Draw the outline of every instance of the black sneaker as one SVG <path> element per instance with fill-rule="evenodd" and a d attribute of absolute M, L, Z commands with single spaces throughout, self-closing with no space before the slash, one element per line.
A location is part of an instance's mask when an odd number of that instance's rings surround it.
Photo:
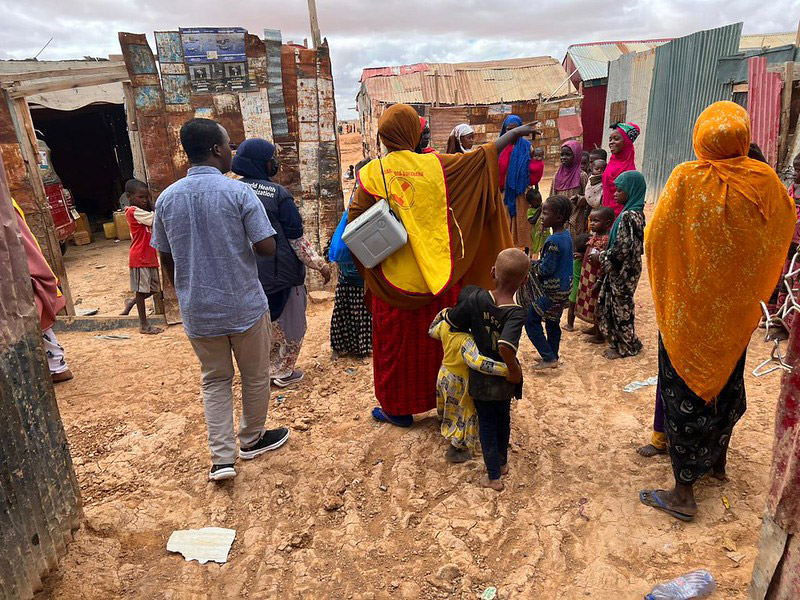
<path fill-rule="evenodd" d="M 288 428 L 281 427 L 276 429 L 266 430 L 258 442 L 251 446 L 246 448 L 242 447 L 239 454 L 242 459 L 252 459 L 267 452 L 278 448 L 285 444 L 289 437 L 290 432 Z"/>
<path fill-rule="evenodd" d="M 237 474 L 234 468 L 234 464 L 223 464 L 219 465 L 212 465 L 209 475 L 209 480 L 214 481 L 221 481 L 234 478 Z"/>

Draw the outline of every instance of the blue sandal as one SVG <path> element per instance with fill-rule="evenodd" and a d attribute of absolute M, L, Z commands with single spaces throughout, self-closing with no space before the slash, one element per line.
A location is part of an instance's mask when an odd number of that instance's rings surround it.
<path fill-rule="evenodd" d="M 657 492 L 662 492 L 666 490 L 643 490 L 639 492 L 639 497 L 642 504 L 664 512 L 675 518 L 685 522 L 689 522 L 693 519 L 694 515 L 680 512 L 670 508 L 664 502 L 657 494 Z"/>
<path fill-rule="evenodd" d="M 379 422 L 389 423 L 397 426 L 407 428 L 413 426 L 413 415 L 405 415 L 391 416 L 386 414 L 381 407 L 375 407 L 372 411 L 372 417 Z"/>

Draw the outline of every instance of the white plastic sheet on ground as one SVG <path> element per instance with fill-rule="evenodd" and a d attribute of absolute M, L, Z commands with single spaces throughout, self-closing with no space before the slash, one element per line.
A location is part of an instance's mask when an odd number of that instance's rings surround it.
<path fill-rule="evenodd" d="M 645 387 L 657 385 L 658 380 L 657 376 L 653 376 L 643 381 L 635 381 L 630 383 L 623 388 L 624 393 L 625 392 L 631 393 Z"/>
<path fill-rule="evenodd" d="M 226 563 L 229 551 L 234 540 L 236 532 L 232 529 L 213 527 L 200 528 L 202 529 L 184 530 L 177 530 L 172 533 L 167 543 L 167 551 L 182 553 L 186 561 L 196 560 L 201 564 L 211 561 L 219 563 Z"/>

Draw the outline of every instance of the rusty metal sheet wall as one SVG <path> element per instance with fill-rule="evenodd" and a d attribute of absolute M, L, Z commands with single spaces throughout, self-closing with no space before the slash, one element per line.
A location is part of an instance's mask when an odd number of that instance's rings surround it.
<path fill-rule="evenodd" d="M 281 44 L 281 31 L 265 30 L 265 41 L 247 33 L 245 47 L 252 88 L 238 93 L 183 93 L 173 80 L 161 87 L 152 54 L 143 36 L 120 35 L 123 48 L 135 92 L 137 115 L 143 124 L 149 119 L 154 133 L 160 126 L 160 135 L 142 136 L 147 165 L 162 168 L 156 175 L 156 194 L 170 183 L 185 175 L 188 163 L 180 145 L 179 130 L 185 121 L 194 117 L 215 119 L 225 127 L 234 143 L 239 143 L 248 137 L 262 137 L 275 142 L 281 162 L 281 170 L 277 179 L 290 190 L 301 210 L 309 240 L 320 250 L 334 230 L 342 210 L 342 196 L 332 70 L 327 44 L 315 50 Z M 182 46 L 175 32 L 156 32 L 159 54 L 165 59 L 160 64 L 162 81 L 170 77 L 185 76 Z"/>
<path fill-rule="evenodd" d="M 298 99 L 296 57 L 297 48 L 286 45 L 281 49 L 281 65 L 282 83 L 287 131 L 286 137 L 277 144 L 281 161 L 281 170 L 279 176 L 280 183 L 289 189 L 298 204 L 301 200 L 302 194 L 302 187 L 300 171 L 299 140 Z"/>
<path fill-rule="evenodd" d="M 255 91 L 245 92 L 239 93 L 239 100 L 244 130 L 245 138 L 257 138 L 272 139 L 272 127 L 269 100 L 269 96 L 266 89 L 262 88 Z"/>
<path fill-rule="evenodd" d="M 46 219 L 49 209 L 40 205 L 35 194 L 19 144 L 16 131 L 7 100 L 2 91 L 0 91 L 0 156 L 4 162 L 11 194 L 26 214 L 31 229 L 42 247 L 46 249 L 47 229 Z"/>
<path fill-rule="evenodd" d="M 763 56 L 753 56 L 748 61 L 748 110 L 751 121 L 751 140 L 760 146 L 769 164 L 774 168 L 778 159 L 778 139 L 780 126 L 781 108 L 781 102 L 783 83 L 780 73 L 767 73 L 767 58 Z"/>
<path fill-rule="evenodd" d="M 173 163 L 173 146 L 163 143 L 169 139 L 167 131 L 167 113 L 154 57 L 144 34 L 119 33 L 119 38 L 122 51 L 131 79 L 131 84 L 135 94 L 135 108 L 138 119 L 140 136 L 144 155 L 148 179 L 147 183 L 154 198 L 177 178 Z"/>
<path fill-rule="evenodd" d="M 320 248 L 324 247 L 335 229 L 342 210 L 341 185 L 338 175 L 339 170 L 333 85 L 330 61 L 325 47 L 318 51 L 296 48 L 294 53 L 297 76 L 296 80 L 299 170 L 301 187 L 300 210 L 303 217 L 306 237 Z M 311 273 L 312 280 L 318 279 L 316 273 Z"/>
<path fill-rule="evenodd" d="M 737 53 L 741 34 L 742 22 L 719 28 L 695 33 L 675 40 L 656 49 L 647 123 L 648 130 L 643 160 L 638 164 L 647 182 L 647 201 L 656 202 L 675 165 L 693 159 L 692 136 L 694 124 L 699 114 L 712 102 L 731 99 L 731 84 L 718 82 L 716 75 L 719 58 Z"/>
<path fill-rule="evenodd" d="M 458 106 L 454 107 L 445 107 L 431 108 L 430 113 L 431 146 L 441 153 L 446 152 L 448 140 L 451 132 L 456 125 L 463 123 L 469 123 L 466 106 Z"/>
<path fill-rule="evenodd" d="M 0 563 L 0 591 L 4 597 L 28 599 L 41 590 L 44 577 L 56 568 L 81 519 L 81 501 L 67 441 L 59 414 L 42 340 L 24 250 L 20 241 L 16 214 L 11 205 L 11 194 L 7 185 L 3 161 L 0 157 L 0 279 L 3 283 L 0 293 L 0 400 L 0 437 L 3 447 L 0 458 L 0 545 L 3 554 Z"/>

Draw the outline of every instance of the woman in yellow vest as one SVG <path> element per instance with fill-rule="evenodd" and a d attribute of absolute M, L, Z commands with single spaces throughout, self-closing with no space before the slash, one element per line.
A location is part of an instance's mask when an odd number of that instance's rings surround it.
<path fill-rule="evenodd" d="M 399 104 L 386 109 L 379 121 L 379 138 L 389 153 L 383 159 L 372 161 L 359 172 L 359 190 L 349 212 L 349 221 L 354 220 L 381 198 L 387 198 L 393 211 L 402 221 L 408 233 L 408 244 L 371 270 L 357 264 L 365 280 L 368 291 L 367 301 L 373 316 L 373 360 L 375 393 L 380 406 L 373 409 L 373 418 L 408 428 L 413 422 L 413 415 L 436 408 L 436 379 L 443 357 L 441 344 L 428 337 L 428 327 L 441 309 L 455 304 L 461 285 L 475 284 L 491 290 L 490 270 L 499 252 L 512 245 L 506 212 L 497 189 L 498 171 L 497 153 L 523 136 L 535 134 L 534 124 L 510 130 L 494 142 L 480 146 L 470 153 L 453 155 L 417 154 L 420 138 L 419 116 L 411 106 Z"/>

